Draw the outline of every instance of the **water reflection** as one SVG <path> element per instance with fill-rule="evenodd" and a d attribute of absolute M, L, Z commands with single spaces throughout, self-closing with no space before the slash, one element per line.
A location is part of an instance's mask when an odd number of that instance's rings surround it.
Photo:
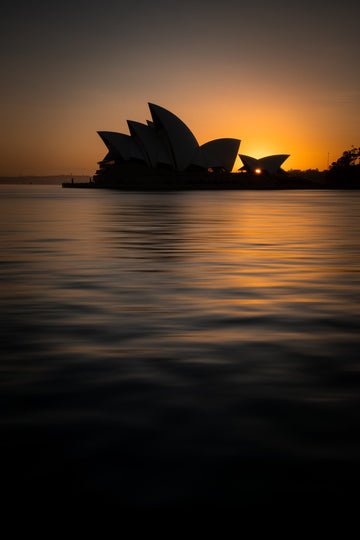
<path fill-rule="evenodd" d="M 2 359 L 5 449 L 14 475 L 22 481 L 24 498 L 32 497 L 32 482 L 39 486 L 36 497 L 56 485 L 57 492 L 72 499 L 88 497 L 129 506 L 252 504 L 286 501 L 288 497 L 337 498 L 347 487 L 348 469 L 356 476 L 358 470 L 359 376 L 359 322 L 360 204 L 358 192 L 120 193 L 33 188 L 1 188 L 1 282 L 3 293 L 2 336 L 5 354 Z"/>
<path fill-rule="evenodd" d="M 144 197 L 131 202 L 124 208 L 123 204 L 118 205 L 114 204 L 104 216 L 104 220 L 100 229 L 102 235 L 106 240 L 110 256 L 133 259 L 139 262 L 137 271 L 167 271 L 169 262 L 180 260 L 183 254 L 182 245 L 184 241 L 183 234 L 183 202 L 166 194 L 152 195 L 148 194 Z M 152 264 L 148 265 L 151 259 Z"/>

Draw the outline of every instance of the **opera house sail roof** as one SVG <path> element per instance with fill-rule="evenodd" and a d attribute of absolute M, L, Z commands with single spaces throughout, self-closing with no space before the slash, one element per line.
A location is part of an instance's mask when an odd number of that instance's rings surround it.
<path fill-rule="evenodd" d="M 200 146 L 193 133 L 183 121 L 170 111 L 152 103 L 148 103 L 152 119 L 144 123 L 128 120 L 127 122 L 130 134 L 125 134 L 106 131 L 98 131 L 99 135 L 109 150 L 103 160 L 99 162 L 100 168 L 95 176 L 101 176 L 112 171 L 121 174 L 121 170 L 129 171 L 133 167 L 141 165 L 147 168 L 158 170 L 163 169 L 181 172 L 196 170 L 214 170 L 224 172 L 231 172 L 239 149 L 240 140 L 232 138 L 217 139 L 206 143 Z"/>
<path fill-rule="evenodd" d="M 289 157 L 289 154 L 284 154 L 267 156 L 262 158 L 258 159 L 248 156 L 242 154 L 238 154 L 243 163 L 243 167 L 239 170 L 244 170 L 247 172 L 254 174 L 258 174 L 263 172 L 267 173 L 271 175 L 275 174 L 281 171 L 281 166 L 284 161 Z"/>
<path fill-rule="evenodd" d="M 194 174 L 198 177 L 205 173 L 228 173 L 232 172 L 241 141 L 235 138 L 220 138 L 212 140 L 200 145 L 189 127 L 178 117 L 167 109 L 152 103 L 148 103 L 151 119 L 142 123 L 137 121 L 127 120 L 129 134 L 107 131 L 99 131 L 98 133 L 107 148 L 107 154 L 99 163 L 99 167 L 94 178 L 96 185 L 123 185 L 124 181 L 128 185 L 140 178 L 152 178 L 155 187 L 156 182 L 160 182 L 159 178 L 178 179 L 185 174 L 189 183 Z M 238 170 L 253 175 L 264 173 L 268 175 L 276 175 L 282 171 L 281 165 L 290 155 L 284 154 L 269 156 L 258 159 L 243 154 L 239 154 L 244 166 Z M 217 178 L 217 174 L 212 176 L 213 181 Z M 169 172 L 174 173 L 169 176 Z"/>
<path fill-rule="evenodd" d="M 149 106 L 155 127 L 163 141 L 170 150 L 173 161 L 174 169 L 182 171 L 191 165 L 198 149 L 199 145 L 195 137 L 188 127 L 174 114 L 159 106 L 149 103 Z"/>

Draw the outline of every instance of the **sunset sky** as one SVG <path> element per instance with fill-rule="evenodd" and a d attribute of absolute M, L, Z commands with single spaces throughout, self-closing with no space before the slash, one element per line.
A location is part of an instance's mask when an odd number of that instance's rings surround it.
<path fill-rule="evenodd" d="M 171 110 L 189 126 L 200 144 L 214 138 L 233 137 L 241 139 L 240 152 L 256 157 L 279 153 L 291 153 L 283 168 L 325 168 L 352 145 L 360 146 L 360 2 L 356 0 L 337 2 L 322 0 L 285 1 L 281 0 L 220 0 L 139 0 L 132 2 L 106 0 L 14 1 L 3 6 L 0 25 L 2 80 L 0 87 L 1 100 L 0 145 L 0 175 L 16 175 L 94 174 L 99 160 L 106 154 L 106 148 L 96 132 L 100 130 L 128 132 L 126 119 L 143 122 L 150 118 L 147 102 L 152 102 Z"/>

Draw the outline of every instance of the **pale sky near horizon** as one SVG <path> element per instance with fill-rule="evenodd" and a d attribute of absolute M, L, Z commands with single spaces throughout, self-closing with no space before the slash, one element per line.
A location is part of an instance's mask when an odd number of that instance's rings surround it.
<path fill-rule="evenodd" d="M 360 74 L 359 63 L 360 41 L 359 25 L 360 3 L 354 0 L 338 3 L 321 0 L 294 2 L 279 0 L 246 2 L 230 0 L 161 0 L 129 2 L 82 0 L 47 2 L 43 0 L 14 1 L 3 6 L 0 26 L 2 81 L 0 88 L 1 108 L 0 137 L 0 175 L 93 174 L 107 151 L 96 131 L 101 130 L 128 132 L 126 119 L 144 122 L 150 118 L 147 103 L 152 102 L 165 107 L 177 115 L 190 127 L 200 144 L 218 137 L 235 137 L 242 140 L 239 152 L 257 157 L 280 153 L 291 153 L 283 168 L 325 168 L 352 145 L 360 146 Z"/>

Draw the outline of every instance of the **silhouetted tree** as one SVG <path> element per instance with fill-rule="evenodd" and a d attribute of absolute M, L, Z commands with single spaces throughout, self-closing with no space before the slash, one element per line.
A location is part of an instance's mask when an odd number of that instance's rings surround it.
<path fill-rule="evenodd" d="M 352 146 L 350 150 L 344 151 L 341 157 L 336 161 L 331 164 L 329 171 L 327 175 L 330 182 L 334 187 L 343 188 L 360 188 L 360 147 Z"/>
<path fill-rule="evenodd" d="M 355 165 L 359 163 L 360 155 L 360 146 L 358 149 L 354 146 L 352 146 L 350 150 L 344 151 L 341 157 L 336 161 L 332 163 L 330 168 L 343 167 L 347 167 Z"/>

